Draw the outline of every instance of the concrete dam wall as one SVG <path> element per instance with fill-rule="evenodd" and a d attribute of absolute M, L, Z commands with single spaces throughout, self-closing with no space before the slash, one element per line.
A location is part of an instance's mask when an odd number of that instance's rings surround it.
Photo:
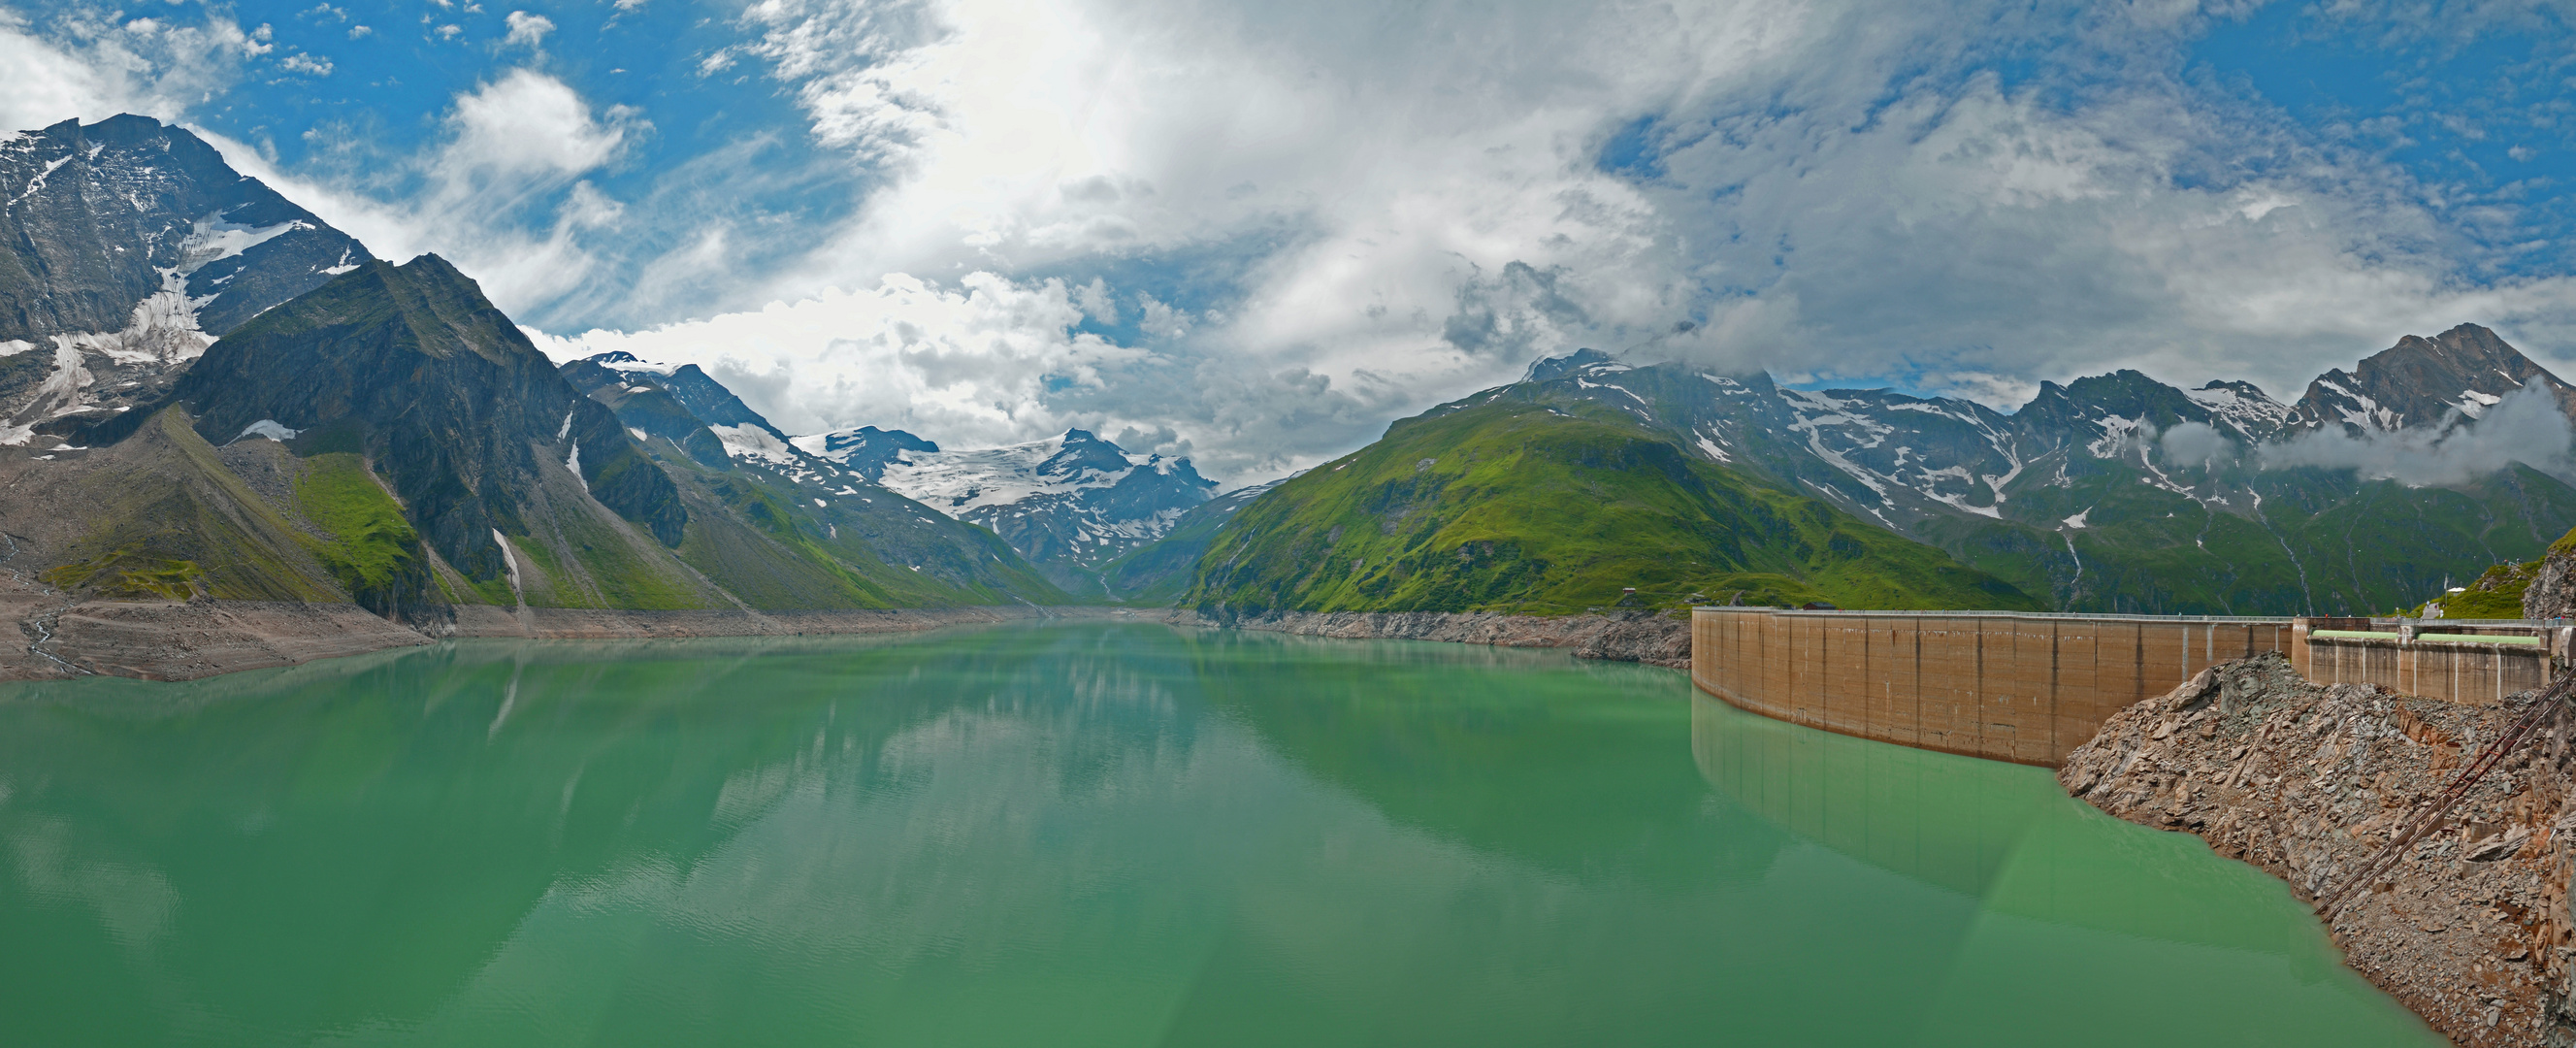
<path fill-rule="evenodd" d="M 2536 624 L 2427 625 L 2364 619 L 2037 615 L 2003 613 L 1804 611 L 1757 608 L 1699 608 L 1693 611 L 1691 672 L 1696 687 L 1731 704 L 1773 718 L 1854 736 L 1998 760 L 2055 767 L 2113 712 L 2171 689 L 2210 665 L 2267 651 L 2283 651 L 2312 681 L 2367 682 L 2426 697 L 2484 705 L 2540 683 L 2567 654 L 2570 629 Z"/>

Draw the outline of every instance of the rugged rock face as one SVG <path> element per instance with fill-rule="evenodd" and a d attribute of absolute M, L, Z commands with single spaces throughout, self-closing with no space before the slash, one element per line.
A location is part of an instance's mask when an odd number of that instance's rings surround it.
<path fill-rule="evenodd" d="M 943 516 L 788 448 L 783 434 L 696 367 L 652 368 L 630 358 L 581 361 L 588 384 L 576 389 L 464 275 L 434 255 L 391 266 L 266 187 L 231 170 L 204 141 L 142 117 L 0 135 L 0 488 L 0 534 L 7 568 L 54 590 L 44 601 L 180 599 L 351 604 L 424 630 L 515 607 L 727 612 L 966 606 L 1068 599 L 988 531 Z"/>
<path fill-rule="evenodd" d="M 578 475 L 591 496 L 672 547 L 682 540 L 686 514 L 669 479 L 647 461 L 609 408 L 575 392 L 517 328 L 485 299 L 476 285 L 439 256 L 426 255 L 400 266 L 374 260 L 225 337 L 173 390 L 173 398 L 192 409 L 201 436 L 218 446 L 254 433 L 260 423 L 325 440 L 338 431 L 383 474 L 432 548 L 470 581 L 501 579 L 509 569 L 495 533 L 530 534 L 541 453 Z"/>
<path fill-rule="evenodd" d="M 811 449 L 810 438 L 790 442 L 777 427 L 696 366 L 649 363 L 621 351 L 565 362 L 558 369 L 572 387 L 609 408 L 704 512 L 693 518 L 705 525 L 738 518 L 799 548 L 809 563 L 805 568 L 754 565 L 721 550 L 741 551 L 741 543 L 706 537 L 691 550 L 699 569 L 751 592 L 736 592 L 775 612 L 779 599 L 810 607 L 813 587 L 800 597 L 761 581 L 825 566 L 817 557 L 857 570 L 890 601 L 987 603 L 1015 599 L 1057 604 L 1069 599 L 990 531 L 935 511 L 876 483 L 874 475 L 845 459 Z M 958 595 L 922 593 L 922 582 L 962 588 Z"/>
<path fill-rule="evenodd" d="M 854 429 L 795 437 L 792 442 L 800 449 L 838 464 L 874 482 L 881 480 L 887 466 L 908 452 L 936 453 L 941 450 L 937 444 L 901 430 L 882 430 L 872 425 Z"/>
<path fill-rule="evenodd" d="M 789 437 L 742 401 L 737 395 L 694 364 L 668 365 L 648 362 L 622 351 L 611 351 L 562 365 L 569 378 L 577 365 L 590 368 L 630 385 L 662 390 L 695 419 L 720 431 L 742 426 L 752 427 L 783 443 Z"/>
<path fill-rule="evenodd" d="M 2144 825 L 2196 833 L 2220 854 L 2256 865 L 2286 881 L 2302 900 L 2335 891 L 2407 823 L 2418 801 L 2436 793 L 2481 744 L 2496 738 L 2533 697 L 2523 694 L 2501 708 L 2472 707 L 2396 695 L 2367 685 L 2317 686 L 2302 680 L 2284 657 L 2274 653 L 2215 666 L 2168 694 L 2117 713 L 2060 769 L 2061 784 L 2107 813 Z M 2561 718 L 2483 779 L 2442 829 L 2419 843 L 2386 875 L 2352 893 L 2332 917 L 2331 932 L 2355 968 L 2463 1045 L 2576 1045 L 2576 1008 L 2566 1000 L 2576 945 L 2568 904 L 2569 873 L 2576 868 L 2576 806 L 2571 808 L 2567 718 Z"/>
<path fill-rule="evenodd" d="M 2464 420 L 2477 418 L 2504 396 L 2537 379 L 2565 410 L 2576 403 L 2576 390 L 2482 326 L 2463 324 L 2432 338 L 2408 335 L 2389 349 L 2359 362 L 2353 371 L 2332 370 L 2314 380 L 2295 407 L 2289 423 L 2294 428 L 2340 428 L 2355 435 L 2415 428 L 2445 429 Z"/>
<path fill-rule="evenodd" d="M 2576 616 L 2576 532 L 2572 532 L 2552 546 L 2523 591 L 2521 616 L 2528 619 L 2546 619 Z"/>
<path fill-rule="evenodd" d="M 709 427 L 653 375 L 647 372 L 643 381 L 633 381 L 636 373 L 611 369 L 599 362 L 605 356 L 627 357 L 621 353 L 573 361 L 559 366 L 559 371 L 576 390 L 609 407 L 639 440 L 666 439 L 701 466 L 720 471 L 731 470 L 731 460 L 726 445 Z"/>
<path fill-rule="evenodd" d="M 0 444 L 51 447 L 61 442 L 47 438 L 152 398 L 213 340 L 257 315 L 370 259 L 366 248 L 260 183 L 229 168 L 215 150 L 186 131 L 124 114 L 86 127 L 72 120 L 38 131 L 0 136 Z"/>
<path fill-rule="evenodd" d="M 218 337 L 261 311 L 327 282 L 335 268 L 367 260 L 366 249 L 266 186 L 231 169 L 211 146 L 184 130 L 128 113 L 84 127 L 74 120 L 0 139 L 0 191 L 7 194 L 0 221 L 0 339 L 32 340 L 67 331 L 115 331 L 125 326 L 139 301 L 169 289 L 187 297 L 205 333 Z"/>
<path fill-rule="evenodd" d="M 1336 613 L 1280 612 L 1221 619 L 1182 609 L 1167 618 L 1175 624 L 1228 627 L 1347 639 L 1407 639 L 1517 647 L 1574 648 L 1576 657 L 1612 661 L 1630 661 L 1687 670 L 1690 659 L 1690 622 L 1646 611 L 1558 617 L 1505 615 L 1497 613 Z"/>

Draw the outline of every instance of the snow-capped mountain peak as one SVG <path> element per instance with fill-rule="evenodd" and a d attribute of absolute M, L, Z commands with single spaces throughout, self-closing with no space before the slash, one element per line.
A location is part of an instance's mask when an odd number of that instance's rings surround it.
<path fill-rule="evenodd" d="M 1720 465 L 1757 471 L 1901 531 L 1938 517 L 2022 518 L 2053 527 L 2078 505 L 2051 509 L 2061 490 L 2113 476 L 2230 513 L 2256 511 L 2243 451 L 2329 425 L 2352 432 L 2441 431 L 2477 419 L 2506 396 L 2535 382 L 2555 392 L 2563 409 L 2576 405 L 2576 391 L 2482 327 L 2464 325 L 2432 338 L 2409 337 L 2351 369 L 2327 371 L 2296 404 L 2284 404 L 2248 381 L 2213 381 L 2185 390 L 2128 369 L 2042 385 L 2030 401 L 2009 415 L 1962 398 L 1913 396 L 1889 390 L 1795 389 L 1778 386 L 1767 374 L 1721 375 L 1680 363 L 1633 367 L 1591 350 L 1536 361 L 1523 383 L 1469 397 L 1461 406 L 1514 397 L 1554 408 L 1569 400 L 1588 401 L 1672 434 L 1679 444 Z"/>
<path fill-rule="evenodd" d="M 1065 561 L 1088 568 L 1165 534 L 1182 513 L 1207 499 L 1215 484 L 1199 476 L 1187 460 L 1126 452 L 1114 443 L 1080 428 L 1038 441 L 984 449 L 948 450 L 900 431 L 881 431 L 870 428 L 794 438 L 798 448 L 848 464 L 878 463 L 880 484 L 953 517 L 989 526 L 1036 564 Z"/>
<path fill-rule="evenodd" d="M 366 248 L 260 183 L 231 169 L 214 149 L 187 131 L 140 116 L 122 115 L 85 126 L 74 120 L 0 139 L 0 261 L 24 279 L 0 282 L 0 359 L 46 347 L 51 368 L 16 367 L 0 376 L 0 444 L 26 445 L 40 433 L 67 432 L 150 402 L 216 339 L 262 313 L 370 260 Z"/>

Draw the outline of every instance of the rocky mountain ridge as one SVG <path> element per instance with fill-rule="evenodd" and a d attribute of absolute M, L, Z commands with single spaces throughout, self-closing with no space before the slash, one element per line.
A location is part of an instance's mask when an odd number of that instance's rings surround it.
<path fill-rule="evenodd" d="M 1099 435 L 1076 428 L 1044 440 L 984 449 L 950 450 L 907 432 L 870 426 L 791 437 L 697 366 L 648 362 L 621 351 L 562 364 L 564 375 L 587 394 L 613 404 L 640 440 L 660 438 L 703 465 L 751 464 L 829 493 L 858 495 L 863 488 L 889 492 L 955 520 L 989 529 L 1070 592 L 1116 597 L 1096 574 L 1104 564 L 1168 534 L 1188 511 L 1206 501 L 1216 484 L 1199 476 L 1187 459 L 1131 453 Z"/>
<path fill-rule="evenodd" d="M 189 132 L 141 116 L 122 115 L 85 126 L 74 120 L 0 139 L 0 446 L 57 446 L 61 434 L 156 397 L 208 344 L 254 317 L 372 259 L 365 247 L 264 185 L 231 169 L 212 148 Z"/>
<path fill-rule="evenodd" d="M 1630 416 L 1707 461 L 1747 470 L 1944 549 L 2068 610 L 2224 614 L 2374 609 L 2412 603 L 2446 576 L 2473 577 L 2489 563 L 2533 555 L 2576 523 L 2576 486 L 2531 466 L 2511 464 L 2444 485 L 2416 485 L 2282 459 L 2275 451 L 2310 433 L 2360 442 L 2382 437 L 2425 448 L 2533 384 L 2566 408 L 2568 386 L 2485 329 L 2465 324 L 2431 339 L 2411 336 L 2350 370 L 2322 375 L 2296 403 L 2283 404 L 2249 383 L 2215 381 L 2187 391 L 2130 370 L 2043 385 L 2030 402 L 2009 415 L 1973 401 L 1876 390 L 1786 388 L 1764 373 L 1726 374 L 1678 363 L 1635 366 L 1590 349 L 1534 364 L 1526 380 L 1433 409 L 1435 413 L 1506 401 L 1548 405 L 1596 403 Z M 2534 462 L 2565 461 L 2536 450 Z"/>
<path fill-rule="evenodd" d="M 686 487 L 768 523 L 796 520 L 809 538 L 856 560 L 872 559 L 997 596 L 1057 602 L 1070 599 L 988 530 L 958 521 L 882 485 L 866 473 L 807 450 L 696 365 L 656 365 L 623 353 L 608 353 L 563 363 L 558 370 L 572 387 L 608 406 L 649 454 Z"/>
<path fill-rule="evenodd" d="M 893 620 L 843 613 L 1069 601 L 991 531 L 955 520 L 789 447 L 783 434 L 698 368 L 652 369 L 628 358 L 554 364 L 460 272 L 435 254 L 392 265 L 229 166 L 193 135 L 133 116 L 0 139 L 1 221 L 18 239 L 0 251 L 0 299 L 9 333 L 0 348 L 0 604 L 31 642 L 7 671 L 178 673 L 452 635 L 580 630 L 717 632 L 876 629 Z M 154 661 L 147 649 L 193 650 L 191 636 L 234 653 L 197 662 Z M 339 639 L 309 645 L 278 634 L 301 623 Z"/>
<path fill-rule="evenodd" d="M 986 449 L 949 450 L 905 432 L 867 427 L 792 438 L 793 448 L 854 471 L 952 517 L 989 528 L 1068 588 L 1083 592 L 1099 585 L 1096 569 L 1123 554 L 1165 536 L 1186 512 L 1208 500 L 1217 484 L 1197 474 L 1188 459 L 1130 453 L 1094 433 L 1076 428 L 1043 440 Z"/>

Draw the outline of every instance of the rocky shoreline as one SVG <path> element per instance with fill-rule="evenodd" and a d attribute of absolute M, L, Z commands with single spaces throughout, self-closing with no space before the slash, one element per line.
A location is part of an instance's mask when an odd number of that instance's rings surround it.
<path fill-rule="evenodd" d="M 20 586 L 0 588 L 0 621 L 15 622 L 25 643 L 0 650 L 0 681 L 61 679 L 96 674 L 154 680 L 184 680 L 455 639 L 504 638 L 587 640 L 896 633 L 1039 618 L 1128 616 L 1176 625 L 1238 628 L 1351 639 L 1412 639 L 1518 647 L 1572 648 L 1578 657 L 1688 668 L 1689 623 L 1645 612 L 1553 618 L 1482 613 L 1277 613 L 1224 621 L 1187 610 L 1027 606 L 801 612 L 665 611 L 475 607 L 452 609 L 451 618 L 419 623 L 391 622 L 354 605 L 239 601 L 66 601 L 59 595 Z"/>
<path fill-rule="evenodd" d="M 2092 741 L 2072 752 L 2058 776 L 2069 792 L 2128 822 L 2197 834 L 2220 854 L 2251 863 L 2284 880 L 2305 902 L 2334 891 L 2397 834 L 2418 801 L 2439 791 L 2452 773 L 2511 723 L 2533 696 L 2518 695 L 2501 707 L 2476 707 L 2398 695 L 2370 685 L 2308 683 L 2276 652 L 2214 666 L 2172 692 L 2115 714 Z M 2513 753 L 2471 792 L 2444 826 L 2411 849 L 2391 871 L 2354 891 L 2331 917 L 2330 931 L 2352 966 L 2463 1046 L 2576 1045 L 2576 1007 L 2568 999 L 2576 942 L 2568 908 L 2568 876 L 2576 867 L 2576 810 L 2569 807 L 2568 722 L 2561 718 Z"/>
<path fill-rule="evenodd" d="M 1037 618 L 1103 615 L 1110 609 L 1011 607 L 794 612 L 700 611 L 614 611 L 586 609 L 469 607 L 457 609 L 454 619 L 409 625 L 385 619 L 354 605 L 239 601 L 92 601 L 69 604 L 36 594 L 0 594 L 0 620 L 15 621 L 25 644 L 0 651 L 0 680 L 56 680 L 95 674 L 153 680 L 185 680 L 456 639 L 503 638 L 587 640 L 898 633 Z"/>
<path fill-rule="evenodd" d="M 1635 662 L 1677 669 L 1690 668 L 1690 622 L 1649 611 L 1557 617 L 1510 615 L 1495 613 L 1370 613 L 1268 612 L 1257 615 L 1214 617 L 1189 609 L 1174 609 L 1164 620 L 1174 624 L 1245 629 L 1344 639 L 1407 639 L 1513 647 L 1573 648 L 1577 658 Z"/>

